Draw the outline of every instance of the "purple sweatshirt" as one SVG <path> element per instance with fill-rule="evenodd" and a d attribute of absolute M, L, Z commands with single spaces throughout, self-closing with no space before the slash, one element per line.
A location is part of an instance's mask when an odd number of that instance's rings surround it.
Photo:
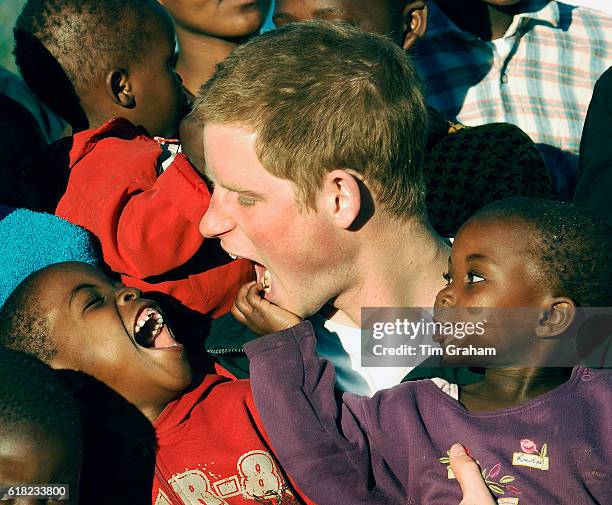
<path fill-rule="evenodd" d="M 315 337 L 310 322 L 305 322 L 288 330 L 252 341 L 244 347 L 249 358 L 253 395 L 267 431 L 281 463 L 305 494 L 321 505 L 395 504 L 436 505 L 458 504 L 462 497 L 459 485 L 450 471 L 447 452 L 455 441 L 462 443 L 479 463 L 488 486 L 501 505 L 612 504 L 612 380 L 610 372 L 576 367 L 567 383 L 523 405 L 490 412 L 470 412 L 428 380 L 404 383 L 368 398 L 334 391 L 335 373 L 332 365 L 315 354 Z"/>

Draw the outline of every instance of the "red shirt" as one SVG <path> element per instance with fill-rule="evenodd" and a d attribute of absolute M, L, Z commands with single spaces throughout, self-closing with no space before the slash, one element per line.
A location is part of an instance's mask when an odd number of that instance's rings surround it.
<path fill-rule="evenodd" d="M 189 308 L 216 317 L 228 311 L 241 285 L 252 278 L 252 265 L 246 260 L 232 260 L 221 250 L 217 240 L 204 240 L 198 230 L 199 222 L 208 208 L 210 193 L 205 183 L 183 154 L 178 154 L 166 170 L 158 176 L 158 169 L 162 148 L 158 143 L 125 119 L 117 118 L 109 121 L 97 129 L 84 131 L 75 135 L 70 153 L 70 176 L 67 188 L 57 207 L 56 214 L 89 230 L 100 239 L 104 262 L 115 272 L 120 274 L 125 284 L 147 291 L 156 291 L 170 295 Z"/>
<path fill-rule="evenodd" d="M 302 503 L 314 503 L 302 496 L 296 499 L 296 493 L 279 466 L 270 446 L 252 399 L 249 382 L 245 380 L 235 381 L 216 375 L 207 375 L 200 385 L 166 407 L 154 424 L 157 436 L 156 473 L 154 480 L 152 499 L 154 505 L 185 505 L 194 503 L 211 504 L 245 504 L 290 505 Z"/>

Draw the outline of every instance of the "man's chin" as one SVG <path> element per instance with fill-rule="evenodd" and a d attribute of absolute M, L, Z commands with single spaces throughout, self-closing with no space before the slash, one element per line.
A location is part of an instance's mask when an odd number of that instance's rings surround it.
<path fill-rule="evenodd" d="M 285 296 L 281 296 L 276 293 L 272 292 L 270 293 L 266 293 L 264 298 L 271 303 L 298 316 L 302 319 L 309 317 L 318 311 L 318 309 L 314 310 L 309 310 L 305 305 Z"/>

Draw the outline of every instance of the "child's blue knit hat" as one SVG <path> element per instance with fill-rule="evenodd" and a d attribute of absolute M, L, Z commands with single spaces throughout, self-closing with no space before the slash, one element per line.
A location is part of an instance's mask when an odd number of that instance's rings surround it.
<path fill-rule="evenodd" d="M 70 261 L 78 261 L 97 266 L 100 262 L 92 237 L 86 230 L 54 215 L 9 207 L 0 204 L 0 308 L 19 284 L 32 273 L 55 263 Z"/>

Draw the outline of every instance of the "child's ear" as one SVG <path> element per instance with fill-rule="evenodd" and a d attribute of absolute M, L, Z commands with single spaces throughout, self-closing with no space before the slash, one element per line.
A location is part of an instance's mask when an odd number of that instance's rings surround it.
<path fill-rule="evenodd" d="M 120 68 L 114 68 L 107 73 L 105 81 L 106 86 L 106 90 L 111 99 L 115 104 L 125 108 L 133 108 L 135 105 L 135 98 L 133 92 L 132 85 L 127 70 Z"/>
<path fill-rule="evenodd" d="M 323 190 L 324 204 L 327 211 L 337 225 L 344 229 L 348 229 L 353 225 L 360 213 L 361 207 L 361 199 L 360 180 L 354 175 L 347 170 L 337 169 L 328 173 L 325 180 L 325 185 Z"/>
<path fill-rule="evenodd" d="M 562 297 L 555 297 L 552 301 L 548 308 L 545 310 L 535 331 L 536 336 L 542 338 L 550 338 L 559 336 L 565 332 L 575 319 L 576 307 L 573 301 L 568 298 Z"/>
<path fill-rule="evenodd" d="M 407 0 L 403 5 L 401 14 L 402 18 L 403 48 L 408 51 L 420 38 L 425 36 L 427 25 L 427 9 L 426 0 Z"/>

